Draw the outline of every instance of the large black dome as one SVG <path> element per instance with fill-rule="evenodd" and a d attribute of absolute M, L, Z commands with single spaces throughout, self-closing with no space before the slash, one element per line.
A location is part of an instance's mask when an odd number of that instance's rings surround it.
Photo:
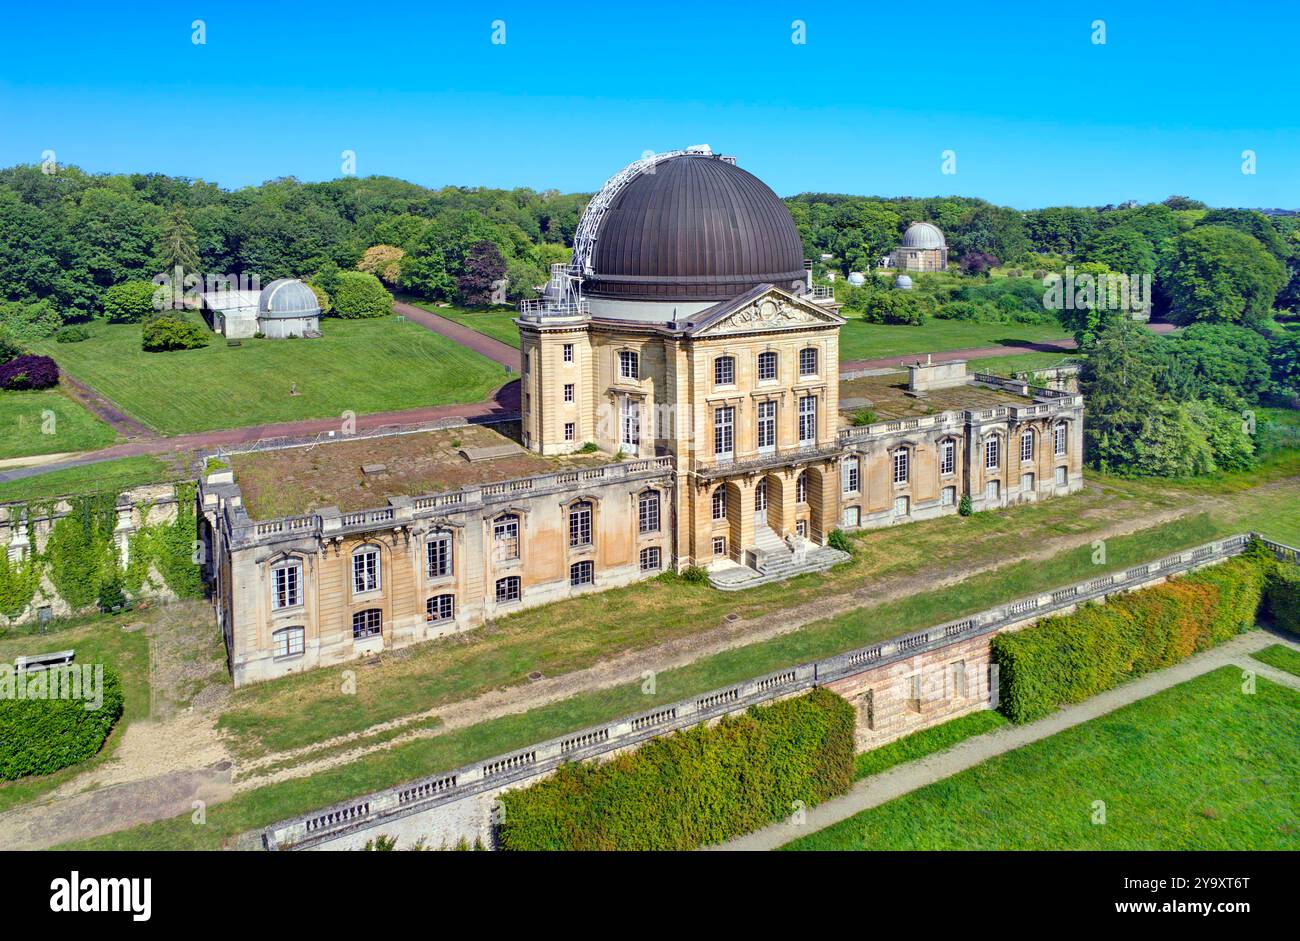
<path fill-rule="evenodd" d="M 803 250 L 798 230 L 787 208 L 771 189 L 750 173 L 719 157 L 678 156 L 656 164 L 651 172 L 642 172 L 620 191 L 600 222 L 591 264 L 594 273 L 583 282 L 583 293 L 598 297 L 646 301 L 718 301 L 728 299 L 764 282 L 789 289 L 793 282 L 804 282 Z"/>

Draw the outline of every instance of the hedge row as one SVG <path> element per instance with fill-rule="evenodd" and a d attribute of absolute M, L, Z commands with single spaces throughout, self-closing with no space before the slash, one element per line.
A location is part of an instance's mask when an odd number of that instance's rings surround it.
<path fill-rule="evenodd" d="M 524 789 L 509 791 L 500 797 L 504 812 L 499 834 L 501 847 L 508 850 L 687 850 L 733 838 L 792 815 L 797 800 L 809 807 L 847 791 L 853 779 L 853 709 L 844 699 L 820 688 L 802 696 L 751 709 L 745 715 L 679 732 L 603 763 L 565 764 L 552 776 Z"/>
<path fill-rule="evenodd" d="M 98 752 L 123 711 L 123 693 L 120 679 L 114 671 L 105 667 L 103 672 L 102 701 L 97 709 L 86 710 L 86 699 L 18 699 L 6 688 L 0 696 L 0 780 L 12 780 L 30 775 L 47 774 L 88 759 Z"/>
<path fill-rule="evenodd" d="M 999 668 L 1001 710 L 1011 721 L 1023 723 L 1045 716 L 1061 705 L 1081 701 L 1148 672 L 1170 666 L 1195 652 L 1217 645 L 1254 625 L 1265 583 L 1277 564 L 1263 548 L 1252 548 L 1237 558 L 1144 590 L 1109 598 L 1105 605 L 1087 604 L 1068 615 L 1047 618 L 1024 630 L 997 635 L 991 645 L 993 659 Z"/>
<path fill-rule="evenodd" d="M 1277 627 L 1300 636 L 1300 567 L 1293 565 L 1279 565 L 1275 573 L 1270 577 L 1266 591 L 1267 608 Z"/>

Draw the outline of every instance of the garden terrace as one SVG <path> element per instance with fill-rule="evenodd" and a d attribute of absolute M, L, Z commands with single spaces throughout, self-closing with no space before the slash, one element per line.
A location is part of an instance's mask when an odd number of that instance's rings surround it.
<path fill-rule="evenodd" d="M 403 434 L 391 434 L 337 440 L 319 444 L 229 455 L 229 460 L 247 513 L 254 521 L 306 514 L 331 507 L 345 513 L 383 506 L 392 498 L 425 496 L 566 470 L 589 469 L 611 462 L 608 454 L 544 457 L 521 447 L 515 438 L 517 423 L 493 425 L 468 425 Z"/>

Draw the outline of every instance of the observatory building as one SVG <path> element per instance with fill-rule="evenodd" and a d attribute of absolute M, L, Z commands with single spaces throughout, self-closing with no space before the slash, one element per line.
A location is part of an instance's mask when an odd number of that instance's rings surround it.
<path fill-rule="evenodd" d="M 201 483 L 199 499 L 210 578 L 236 684 L 345 660 L 467 629 L 518 610 L 698 565 L 718 590 L 738 590 L 835 565 L 848 557 L 830 545 L 832 533 L 956 513 L 965 496 L 978 511 L 1041 499 L 1081 488 L 1082 398 L 990 376 L 969 375 L 963 362 L 917 362 L 903 372 L 843 371 L 838 347 L 843 320 L 829 288 L 813 287 L 798 228 L 779 197 L 733 160 L 701 146 L 645 157 L 620 170 L 593 196 L 576 229 L 572 263 L 554 266 L 543 297 L 520 304 L 520 412 L 517 422 L 352 436 L 341 440 L 229 453 Z"/>
<path fill-rule="evenodd" d="M 899 246 L 892 254 L 893 267 L 906 270 L 927 272 L 947 270 L 948 262 L 948 247 L 942 231 L 934 224 L 927 222 L 914 222 L 906 230 Z"/>
<path fill-rule="evenodd" d="M 201 296 L 203 314 L 213 330 L 229 339 L 251 338 L 259 333 L 268 338 L 313 337 L 320 335 L 319 323 L 321 312 L 317 297 L 309 286 L 297 279 L 283 278 L 275 280 L 259 291 L 253 290 L 224 289 L 204 292 Z"/>

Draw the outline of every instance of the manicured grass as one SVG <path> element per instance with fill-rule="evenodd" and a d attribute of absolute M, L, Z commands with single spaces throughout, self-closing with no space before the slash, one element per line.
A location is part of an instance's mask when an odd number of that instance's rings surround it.
<path fill-rule="evenodd" d="M 247 339 L 238 347 L 228 347 L 220 335 L 210 334 L 210 346 L 197 350 L 147 353 L 140 349 L 140 325 L 93 323 L 91 339 L 75 344 L 37 343 L 40 352 L 54 357 L 60 366 L 160 432 L 174 434 L 267 423 L 341 416 L 346 410 L 359 414 L 482 400 L 502 382 L 499 365 L 420 326 L 391 316 L 363 322 L 324 318 L 321 338 L 289 340 Z"/>
<path fill-rule="evenodd" d="M 115 443 L 119 437 L 111 427 L 58 388 L 44 390 L 0 392 L 0 459 L 99 449 Z"/>
<path fill-rule="evenodd" d="M 1281 644 L 1275 644 L 1250 654 L 1254 659 L 1294 675 L 1300 676 L 1300 652 Z"/>
<path fill-rule="evenodd" d="M 840 332 L 840 362 L 968 348 L 976 348 L 1067 339 L 1068 335 L 1059 324 L 983 324 L 965 321 L 930 319 L 921 326 L 895 326 L 864 323 L 859 317 L 849 314 L 848 321 Z"/>
<path fill-rule="evenodd" d="M 1007 720 L 997 711 L 983 709 L 908 735 L 875 749 L 857 755 L 855 762 L 855 778 L 859 779 L 878 774 L 892 767 L 945 750 L 971 737 L 984 734 L 1007 724 Z"/>
<path fill-rule="evenodd" d="M 413 302 L 415 305 L 444 318 L 454 321 L 518 349 L 520 338 L 518 327 L 513 321 L 518 315 L 518 311 L 513 307 L 484 310 L 470 310 L 454 307 L 440 307 L 430 302 Z"/>
<path fill-rule="evenodd" d="M 1300 849 L 1300 821 L 1295 794 L 1300 780 L 1300 740 L 1293 731 L 1300 714 L 1300 692 L 1259 679 L 1254 694 L 1244 692 L 1239 668 L 1225 667 L 1106 715 L 1003 755 L 788 844 L 788 849 L 813 850 L 1225 850 Z M 1104 802 L 1104 823 L 1097 823 L 1100 802 Z"/>
<path fill-rule="evenodd" d="M 971 360 L 968 365 L 968 372 L 987 372 L 1003 376 L 1009 376 L 1015 373 L 1031 372 L 1061 365 L 1066 362 L 1070 354 L 1062 353 L 1027 353 L 984 358 Z"/>
<path fill-rule="evenodd" d="M 0 483 L 0 502 L 20 500 L 29 501 L 67 495 L 112 490 L 120 492 L 131 487 L 193 477 L 187 466 L 188 453 L 166 459 L 153 456 L 139 456 L 112 460 L 47 472 Z"/>

